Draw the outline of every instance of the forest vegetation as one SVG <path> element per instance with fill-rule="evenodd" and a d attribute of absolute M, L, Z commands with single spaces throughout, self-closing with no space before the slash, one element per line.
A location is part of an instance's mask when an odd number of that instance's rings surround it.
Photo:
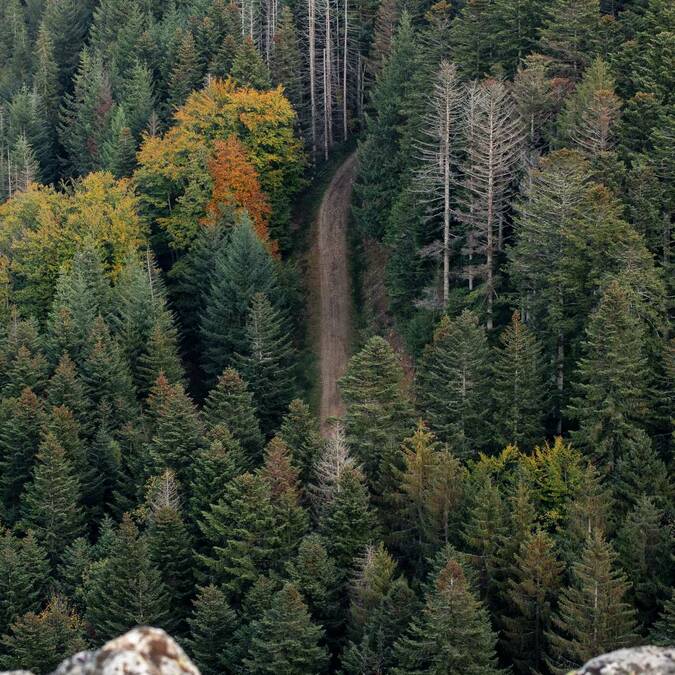
<path fill-rule="evenodd" d="M 564 674 L 595 655 L 625 646 L 675 643 L 675 499 L 673 443 L 675 344 L 671 329 L 673 291 L 672 224 L 675 201 L 675 5 L 669 0 L 144 0 L 0 0 L 0 669 L 26 668 L 45 675 L 70 653 L 99 645 L 138 624 L 158 625 L 173 634 L 204 674 Z M 306 252 L 312 217 L 298 209 L 327 160 L 357 147 L 350 227 L 355 284 L 374 249 L 386 304 L 386 327 L 365 298 L 349 364 L 338 384 L 346 412 L 340 420 L 320 420 L 309 361 Z"/>

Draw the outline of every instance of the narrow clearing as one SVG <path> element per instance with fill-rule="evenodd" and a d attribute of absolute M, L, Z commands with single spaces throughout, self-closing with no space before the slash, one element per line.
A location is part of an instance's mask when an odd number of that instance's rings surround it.
<path fill-rule="evenodd" d="M 338 169 L 323 197 L 318 216 L 317 254 L 319 273 L 319 369 L 321 390 L 320 403 L 320 416 L 322 432 L 325 436 L 330 430 L 329 419 L 342 416 L 344 409 L 338 387 L 338 381 L 345 371 L 348 362 L 351 333 L 351 318 L 352 302 L 348 258 L 347 231 L 356 158 L 355 152 Z"/>

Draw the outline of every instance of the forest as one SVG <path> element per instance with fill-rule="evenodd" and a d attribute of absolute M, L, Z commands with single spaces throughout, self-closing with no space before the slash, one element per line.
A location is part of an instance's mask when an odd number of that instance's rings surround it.
<path fill-rule="evenodd" d="M 155 625 L 173 635 L 203 674 L 306 675 L 564 675 L 597 655 L 623 647 L 675 644 L 675 503 L 672 225 L 675 195 L 675 3 L 664 0 L 0 0 L 0 670 L 25 668 L 47 675 L 69 654 L 99 646 L 137 625 Z M 345 259 L 323 254 L 315 265 L 348 267 L 349 343 L 339 382 L 320 382 L 312 266 L 318 202 L 338 166 L 352 183 Z M 329 415 L 318 402 L 320 386 L 338 386 L 340 415 Z"/>

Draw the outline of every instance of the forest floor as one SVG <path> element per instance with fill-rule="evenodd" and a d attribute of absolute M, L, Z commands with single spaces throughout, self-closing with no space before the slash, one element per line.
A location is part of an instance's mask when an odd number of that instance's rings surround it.
<path fill-rule="evenodd" d="M 325 192 L 317 214 L 315 235 L 312 256 L 316 273 L 315 281 L 318 286 L 318 336 L 320 399 L 319 407 L 322 433 L 326 436 L 330 431 L 332 419 L 342 416 L 344 409 L 337 383 L 344 373 L 349 359 L 352 336 L 352 299 L 349 264 L 347 229 L 350 215 L 351 197 L 357 153 L 352 153 L 337 170 Z"/>

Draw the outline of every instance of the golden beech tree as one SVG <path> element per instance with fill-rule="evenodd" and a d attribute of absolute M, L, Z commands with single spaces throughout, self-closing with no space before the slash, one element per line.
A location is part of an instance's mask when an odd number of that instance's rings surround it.
<path fill-rule="evenodd" d="M 213 185 L 211 200 L 207 206 L 207 214 L 204 221 L 207 225 L 216 223 L 221 212 L 222 206 L 233 206 L 237 212 L 246 211 L 250 217 L 257 235 L 263 241 L 269 242 L 268 222 L 271 210 L 267 197 L 261 190 L 258 173 L 249 160 L 246 147 L 232 134 L 224 141 L 216 141 L 214 145 L 214 156 L 209 162 L 208 166 Z"/>
<path fill-rule="evenodd" d="M 272 237 L 283 236 L 289 220 L 291 198 L 301 185 L 304 160 L 301 143 L 294 130 L 296 116 L 281 87 L 267 91 L 236 87 L 233 81 L 214 79 L 202 90 L 193 92 L 183 106 L 175 112 L 174 125 L 163 137 L 146 137 L 138 156 L 139 166 L 134 176 L 149 216 L 166 232 L 170 245 L 176 250 L 187 250 L 199 231 L 213 197 L 214 187 L 210 167 L 222 150 L 222 143 L 228 144 L 229 160 L 243 166 L 230 138 L 234 137 L 245 151 L 245 158 L 257 174 L 260 190 L 266 195 L 270 209 L 269 222 Z"/>

